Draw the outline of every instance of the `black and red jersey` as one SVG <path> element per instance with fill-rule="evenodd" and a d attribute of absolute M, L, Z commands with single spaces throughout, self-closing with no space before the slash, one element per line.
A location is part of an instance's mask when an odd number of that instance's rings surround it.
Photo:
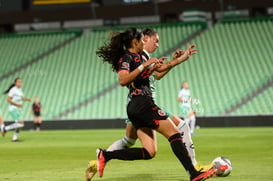
<path fill-rule="evenodd" d="M 41 104 L 39 103 L 35 104 L 37 103 L 33 103 L 32 108 L 33 112 L 40 112 L 41 110 Z"/>
<path fill-rule="evenodd" d="M 150 87 L 149 76 L 151 75 L 152 71 L 149 69 L 144 69 L 144 71 L 140 74 L 128 85 L 127 86 L 129 90 L 129 97 L 141 95 L 142 96 L 148 96 L 152 97 L 152 93 Z M 119 69 L 119 71 L 124 70 L 126 70 L 130 72 L 134 71 L 136 68 L 146 61 L 142 54 L 137 54 L 126 51 L 126 52 L 120 59 L 118 63 Z"/>

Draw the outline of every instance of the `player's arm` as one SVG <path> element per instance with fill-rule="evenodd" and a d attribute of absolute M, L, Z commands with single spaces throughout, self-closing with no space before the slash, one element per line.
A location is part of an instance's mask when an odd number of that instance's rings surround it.
<path fill-rule="evenodd" d="M 192 98 L 186 99 L 181 98 L 183 97 L 179 97 L 177 98 L 178 102 L 187 102 L 195 100 L 195 99 Z"/>
<path fill-rule="evenodd" d="M 159 80 L 165 76 L 174 66 L 178 65 L 178 61 L 177 63 L 176 58 L 177 58 L 184 54 L 185 52 L 182 50 L 179 50 L 175 51 L 175 52 L 173 56 L 173 60 L 166 62 L 163 63 L 159 69 L 158 67 L 158 69 L 155 73 L 156 76 L 155 77 L 156 80 Z"/>
<path fill-rule="evenodd" d="M 165 76 L 172 68 L 180 64 L 185 61 L 192 55 L 196 54 L 197 49 L 192 49 L 196 46 L 192 44 L 188 48 L 185 52 L 181 50 L 176 51 L 173 56 L 173 60 L 166 62 L 162 63 L 162 65 L 158 68 L 156 70 L 156 79 L 159 80 Z"/>
<path fill-rule="evenodd" d="M 142 71 L 150 65 L 154 63 L 157 64 L 159 63 L 159 60 L 155 58 L 152 58 L 147 61 L 143 63 L 137 68 L 131 72 L 130 72 L 127 70 L 125 70 L 121 69 L 118 73 L 119 83 L 121 86 L 125 86 L 131 83 Z"/>
<path fill-rule="evenodd" d="M 23 96 L 22 101 L 33 101 L 29 98 L 26 98 L 24 97 Z"/>
<path fill-rule="evenodd" d="M 183 99 L 180 97 L 177 98 L 178 102 L 183 102 Z"/>
<path fill-rule="evenodd" d="M 10 102 L 9 103 L 18 107 L 22 107 L 22 105 L 17 103 L 13 101 L 12 102 L 12 97 L 10 96 L 8 96 L 6 100 L 8 101 L 6 102 Z"/>

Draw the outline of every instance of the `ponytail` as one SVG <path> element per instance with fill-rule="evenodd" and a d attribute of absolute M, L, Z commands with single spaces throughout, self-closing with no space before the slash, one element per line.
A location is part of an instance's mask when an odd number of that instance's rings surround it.
<path fill-rule="evenodd" d="M 133 39 L 135 39 L 140 40 L 142 36 L 142 32 L 139 30 L 135 28 L 130 28 L 125 31 L 121 33 L 112 34 L 114 35 L 111 37 L 110 42 L 106 43 L 105 44 L 104 46 L 100 47 L 96 53 L 97 55 L 103 59 L 103 62 L 107 62 L 112 65 L 113 72 L 114 71 L 118 71 L 118 61 L 121 57 L 126 51 L 127 49 L 131 48 L 131 44 Z"/>
<path fill-rule="evenodd" d="M 14 87 L 17 80 L 21 78 L 16 78 L 14 81 L 14 83 L 10 85 L 8 89 L 5 91 L 4 90 L 4 94 L 9 94 L 7 93 L 11 90 L 10 89 Z"/>

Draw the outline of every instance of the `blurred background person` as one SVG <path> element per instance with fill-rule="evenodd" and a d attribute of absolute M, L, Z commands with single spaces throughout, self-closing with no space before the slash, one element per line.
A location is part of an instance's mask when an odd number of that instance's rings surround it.
<path fill-rule="evenodd" d="M 34 103 L 32 105 L 31 112 L 33 113 L 34 119 L 34 130 L 38 132 L 39 132 L 41 128 L 42 120 L 41 114 L 42 108 L 40 101 L 39 103 L 39 98 L 37 97 L 34 98 Z"/>
<path fill-rule="evenodd" d="M 22 89 L 22 79 L 20 78 L 16 78 L 14 82 L 14 83 L 3 93 L 9 95 L 7 96 L 7 100 L 10 104 L 9 107 L 9 111 L 11 116 L 15 123 L 11 124 L 7 126 L 4 126 L 2 133 L 3 137 L 4 136 L 6 132 L 11 130 L 15 130 L 12 140 L 14 142 L 18 141 L 18 139 L 19 133 L 21 128 L 24 127 L 24 122 L 22 119 L 22 110 L 23 102 L 26 101 L 31 101 L 31 99 L 27 98 L 25 98 Z"/>
<path fill-rule="evenodd" d="M 194 131 L 196 122 L 196 119 L 195 114 L 191 106 L 191 102 L 193 99 L 191 98 L 191 94 L 189 89 L 189 85 L 187 81 L 185 81 L 182 83 L 182 87 L 180 91 L 179 92 L 177 100 L 181 103 L 181 115 L 184 119 L 185 121 L 189 126 L 191 130 L 191 135 L 195 135 Z"/>

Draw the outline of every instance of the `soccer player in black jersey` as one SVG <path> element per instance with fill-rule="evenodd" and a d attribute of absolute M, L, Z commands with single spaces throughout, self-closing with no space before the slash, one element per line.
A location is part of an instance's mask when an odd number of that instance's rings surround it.
<path fill-rule="evenodd" d="M 41 127 L 42 121 L 41 113 L 42 109 L 41 103 L 39 102 L 39 98 L 37 97 L 35 97 L 34 102 L 32 105 L 32 111 L 34 118 L 34 131 L 35 129 L 38 133 L 39 132 Z"/>
<path fill-rule="evenodd" d="M 121 33 L 114 35 L 111 39 L 110 43 L 100 48 L 97 53 L 106 62 L 110 63 L 114 71 L 118 72 L 119 81 L 120 85 L 128 87 L 130 101 L 127 107 L 127 115 L 137 131 L 137 135 L 141 142 L 143 147 L 141 148 L 131 148 L 113 151 L 106 151 L 99 148 L 97 152 L 98 170 L 100 176 L 103 176 L 103 171 L 107 162 L 112 159 L 129 160 L 151 159 L 156 155 L 157 147 L 155 131 L 159 132 L 169 140 L 172 149 L 174 153 L 189 174 L 192 181 L 206 180 L 214 174 L 216 170 L 212 169 L 206 172 L 200 172 L 196 171 L 191 161 L 178 130 L 173 124 L 166 113 L 162 110 L 154 103 L 150 86 L 149 77 L 154 70 L 148 67 L 152 64 L 155 70 L 159 71 L 162 64 L 162 60 L 154 58 L 144 61 L 143 57 L 139 53 L 143 51 L 143 36 L 142 32 L 134 28 L 132 28 Z M 180 63 L 187 60 L 193 53 L 192 51 L 192 47 L 189 47 L 184 54 L 178 57 L 176 61 Z"/>

